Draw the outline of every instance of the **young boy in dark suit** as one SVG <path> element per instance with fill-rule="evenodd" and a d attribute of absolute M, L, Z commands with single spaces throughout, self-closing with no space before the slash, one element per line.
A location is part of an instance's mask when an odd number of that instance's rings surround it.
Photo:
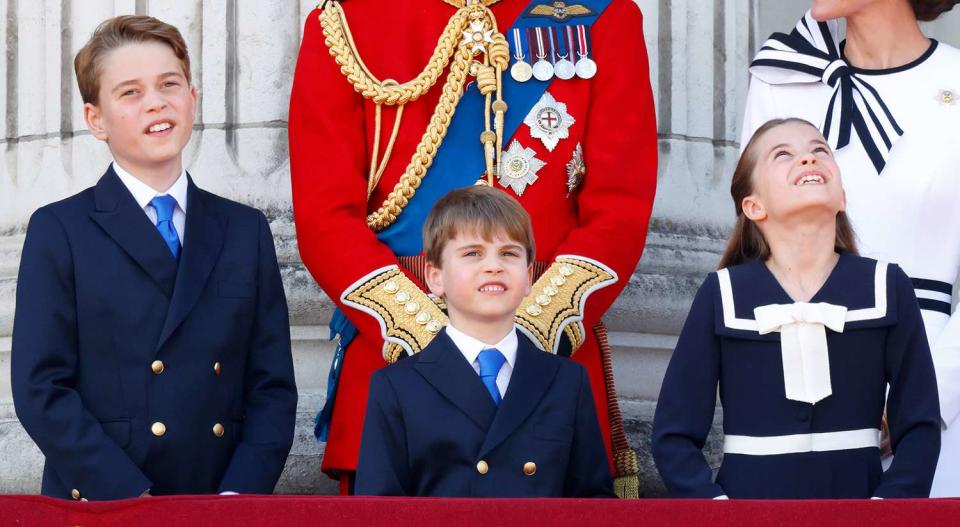
<path fill-rule="evenodd" d="M 13 336 L 12 385 L 17 416 L 46 457 L 41 490 L 44 495 L 79 500 L 107 500 L 159 494 L 272 493 L 292 443 L 297 397 L 292 365 L 287 309 L 270 229 L 263 213 L 199 189 L 183 168 L 181 153 L 191 135 L 198 94 L 192 83 L 186 45 L 177 28 L 150 17 L 123 16 L 104 21 L 77 55 L 74 63 L 88 127 L 95 137 L 107 143 L 114 159 L 95 187 L 37 210 L 30 220 L 22 253 Z"/>
<path fill-rule="evenodd" d="M 424 224 L 424 251 L 427 262 L 426 281 L 431 291 L 446 302 L 449 325 L 420 353 L 376 372 L 372 377 L 355 487 L 358 495 L 517 497 L 561 497 L 614 496 L 609 468 L 585 369 L 576 363 L 539 350 L 514 328 L 515 313 L 523 298 L 530 293 L 534 243 L 529 215 L 517 202 L 501 191 L 483 185 L 455 190 L 437 202 Z M 392 291 L 391 284 L 383 284 L 384 292 Z"/>

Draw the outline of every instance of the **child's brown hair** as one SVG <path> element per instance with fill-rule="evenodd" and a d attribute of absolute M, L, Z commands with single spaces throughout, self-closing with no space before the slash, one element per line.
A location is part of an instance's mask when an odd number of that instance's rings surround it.
<path fill-rule="evenodd" d="M 163 22 L 153 17 L 134 15 L 125 15 L 111 18 L 101 23 L 75 57 L 74 66 L 80 93 L 84 103 L 98 104 L 102 59 L 110 51 L 131 43 L 158 42 L 167 45 L 181 62 L 184 75 L 188 83 L 191 82 L 190 61 L 187 46 L 179 30 L 174 26 Z"/>
<path fill-rule="evenodd" d="M 476 233 L 486 240 L 491 240 L 494 236 L 502 233 L 525 248 L 528 264 L 533 262 L 535 255 L 535 243 L 530 216 L 520 204 L 504 192 L 485 185 L 475 185 L 452 191 L 436 202 L 423 225 L 423 238 L 424 254 L 427 261 L 437 267 L 441 268 L 441 255 L 447 242 L 465 231 Z"/>
<path fill-rule="evenodd" d="M 734 202 L 737 219 L 719 265 L 721 269 L 756 259 L 765 260 L 770 257 L 770 248 L 757 225 L 743 215 L 742 201 L 754 191 L 754 173 L 759 155 L 755 150 L 761 137 L 774 128 L 791 123 L 806 125 L 818 130 L 812 123 L 800 118 L 771 119 L 757 129 L 745 147 L 734 171 L 730 191 Z M 836 228 L 835 249 L 856 255 L 857 251 L 854 232 L 845 212 L 839 211 L 836 220 Z"/>

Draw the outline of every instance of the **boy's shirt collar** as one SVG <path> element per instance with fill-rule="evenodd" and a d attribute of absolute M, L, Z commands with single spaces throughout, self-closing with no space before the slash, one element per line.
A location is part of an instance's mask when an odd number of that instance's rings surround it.
<path fill-rule="evenodd" d="M 490 345 L 472 337 L 455 328 L 450 322 L 446 327 L 446 333 L 466 359 L 470 365 L 474 365 L 480 352 L 486 349 L 496 348 L 502 353 L 511 369 L 514 367 L 517 353 L 518 343 L 518 339 L 516 329 L 512 329 L 503 339 L 494 345 Z"/>
<path fill-rule="evenodd" d="M 167 191 L 162 193 L 157 191 L 122 168 L 113 160 L 112 167 L 126 188 L 130 191 L 141 209 L 145 209 L 153 198 L 160 195 L 170 195 L 175 199 L 179 208 L 186 214 L 187 203 L 188 179 L 184 169 L 178 178 L 174 183 Z"/>

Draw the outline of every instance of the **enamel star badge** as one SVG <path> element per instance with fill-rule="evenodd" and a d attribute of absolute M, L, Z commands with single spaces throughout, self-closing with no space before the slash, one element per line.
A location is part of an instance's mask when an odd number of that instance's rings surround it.
<path fill-rule="evenodd" d="M 569 128 L 576 120 L 566 112 L 566 103 L 558 102 L 547 90 L 523 121 L 530 129 L 531 136 L 542 141 L 548 151 L 553 151 L 560 139 L 569 138 Z"/>
<path fill-rule="evenodd" d="M 567 198 L 580 186 L 586 173 L 586 168 L 583 157 L 582 143 L 578 143 L 573 152 L 571 159 L 566 165 L 567 175 L 567 187 L 568 191 Z"/>
<path fill-rule="evenodd" d="M 534 150 L 522 146 L 517 140 L 513 140 L 508 149 L 502 153 L 499 171 L 499 182 L 504 187 L 513 189 L 518 196 L 522 195 L 528 185 L 532 185 L 538 179 L 537 172 L 547 164 L 536 158 Z"/>
<path fill-rule="evenodd" d="M 466 45 L 471 47 L 471 53 L 486 52 L 486 44 L 493 42 L 492 36 L 494 31 L 487 28 L 486 24 L 480 20 L 476 20 L 471 22 L 469 30 L 463 31 L 463 35 Z"/>

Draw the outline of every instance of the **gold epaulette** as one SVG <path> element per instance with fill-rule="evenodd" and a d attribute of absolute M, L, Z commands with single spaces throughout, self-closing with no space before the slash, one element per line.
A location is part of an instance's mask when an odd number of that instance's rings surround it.
<path fill-rule="evenodd" d="M 546 351 L 556 353 L 560 345 L 561 335 L 566 334 L 571 344 L 571 351 L 575 352 L 584 341 L 585 330 L 582 323 L 585 302 L 590 294 L 596 290 L 614 283 L 619 279 L 614 271 L 600 262 L 576 255 L 563 255 L 557 257 L 553 263 L 533 286 L 531 295 L 524 299 L 517 312 L 516 322 L 519 329 L 532 339 L 535 345 Z"/>
<path fill-rule="evenodd" d="M 384 341 L 383 356 L 388 363 L 397 362 L 402 352 L 410 355 L 418 353 L 429 344 L 447 323 L 447 317 L 432 299 L 425 293 L 394 264 L 380 269 L 362 278 L 346 289 L 341 296 L 341 301 L 376 318 L 379 324 Z"/>

